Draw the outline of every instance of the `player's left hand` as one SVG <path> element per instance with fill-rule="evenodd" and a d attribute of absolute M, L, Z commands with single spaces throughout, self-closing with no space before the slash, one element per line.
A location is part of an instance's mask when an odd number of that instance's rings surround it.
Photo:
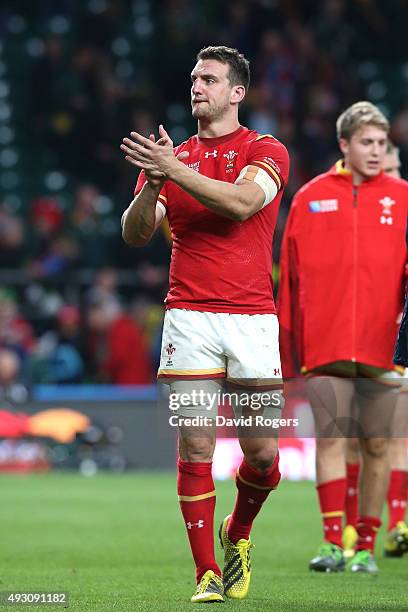
<path fill-rule="evenodd" d="M 170 137 L 162 125 L 160 125 L 159 130 L 160 138 L 156 143 L 136 132 L 131 132 L 131 138 L 124 138 L 121 147 L 125 154 L 125 159 L 130 163 L 148 172 L 154 172 L 163 174 L 169 178 L 172 170 L 178 162 L 188 156 L 188 152 L 182 152 L 176 157 L 173 150 L 173 143 Z"/>

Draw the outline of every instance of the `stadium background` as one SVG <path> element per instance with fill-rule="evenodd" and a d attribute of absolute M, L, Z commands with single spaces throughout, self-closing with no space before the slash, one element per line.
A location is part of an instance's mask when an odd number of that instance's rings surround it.
<path fill-rule="evenodd" d="M 128 249 L 121 239 L 119 218 L 130 200 L 137 176 L 134 168 L 124 161 L 118 146 L 132 128 L 147 134 L 163 121 L 176 144 L 195 131 L 189 104 L 190 72 L 197 49 L 215 41 L 240 48 L 251 60 L 252 82 L 241 122 L 262 133 L 273 133 L 291 150 L 291 174 L 274 241 L 275 260 L 279 261 L 279 245 L 291 196 L 303 183 L 332 164 L 339 157 L 335 136 L 335 118 L 349 103 L 366 98 L 379 105 L 392 121 L 392 138 L 401 151 L 403 169 L 408 163 L 408 66 L 404 19 L 405 1 L 344 0 L 306 1 L 251 0 L 232 3 L 183 0 L 101 0 L 52 2 L 44 0 L 33 3 L 2 0 L 0 16 L 0 347 L 10 349 L 18 357 L 14 379 L 29 386 L 41 383 L 118 383 L 125 377 L 127 382 L 147 384 L 153 381 L 158 355 L 163 297 L 166 291 L 169 248 L 161 232 L 146 249 Z M 122 334 L 133 333 L 139 367 L 124 375 L 108 336 L 113 321 L 92 330 L 107 304 L 119 303 L 129 318 L 122 326 Z M 0 382 L 5 378 L 7 367 L 0 365 Z M 65 349 L 56 350 L 63 338 Z M 128 349 L 134 358 L 134 345 Z"/>
<path fill-rule="evenodd" d="M 159 471 L 174 466 L 175 436 L 165 428 L 153 381 L 158 355 L 169 254 L 167 236 L 159 232 L 146 249 L 130 250 L 121 241 L 119 220 L 132 195 L 137 173 L 123 160 L 118 146 L 132 128 L 147 134 L 163 121 L 176 144 L 195 131 L 189 108 L 190 73 L 196 52 L 204 45 L 221 43 L 239 48 L 251 59 L 252 85 L 242 112 L 242 123 L 263 133 L 274 133 L 290 150 L 292 165 L 274 242 L 274 259 L 278 264 L 280 242 L 292 194 L 307 180 L 327 168 L 339 157 L 334 130 L 336 116 L 355 100 L 368 99 L 380 106 L 391 120 L 393 141 L 400 147 L 404 173 L 408 165 L 408 57 L 406 51 L 407 0 L 238 0 L 232 3 L 209 0 L 72 0 L 50 1 L 1 0 L 0 13 L 0 470 L 48 470 L 50 464 L 78 469 L 92 476 L 99 466 L 119 473 L 131 466 L 129 474 L 101 474 L 91 479 L 64 473 L 30 476 L 2 475 L 2 589 L 70 590 L 72 610 L 183 610 L 193 586 L 189 553 L 175 498 L 174 473 Z M 406 561 L 383 560 L 379 581 L 345 581 L 343 576 L 310 578 L 305 569 L 321 536 L 313 484 L 284 482 L 254 528 L 256 569 L 250 600 L 240 603 L 241 610 L 332 610 L 406 610 Z M 310 477 L 313 472 L 313 439 L 292 440 L 283 466 L 286 477 Z M 228 476 L 237 457 L 235 444 L 227 438 L 219 444 L 218 476 Z M 234 492 L 230 481 L 217 483 L 217 522 L 230 510 Z M 47 413 L 54 408 L 74 409 L 90 418 L 79 422 L 84 434 L 76 435 L 71 413 Z M 295 408 L 307 412 L 307 404 L 298 396 Z"/>
<path fill-rule="evenodd" d="M 138 173 L 124 161 L 118 146 L 132 128 L 147 134 L 163 122 L 176 144 L 196 131 L 189 104 L 189 74 L 197 51 L 204 45 L 218 42 L 237 47 L 251 59 L 252 83 L 241 113 L 241 122 L 262 133 L 273 133 L 291 150 L 291 174 L 282 205 L 274 240 L 274 276 L 276 281 L 281 238 L 292 195 L 304 182 L 329 167 L 339 156 L 335 135 L 335 119 L 346 106 L 361 98 L 377 103 L 392 121 L 391 139 L 400 147 L 403 169 L 408 161 L 408 60 L 404 39 L 406 2 L 326 0 L 320 3 L 267 0 L 238 1 L 232 4 L 208 0 L 197 2 L 189 0 L 101 0 L 27 3 L 3 0 L 0 11 L 0 383 L 4 409 L 28 414 L 60 405 L 87 411 L 87 402 L 107 401 L 108 410 L 100 411 L 99 427 L 119 426 L 127 437 L 119 446 L 129 467 L 152 465 L 150 460 L 140 461 L 154 445 L 154 426 L 148 441 L 145 428 L 132 430 L 119 419 L 121 400 L 134 401 L 134 415 L 141 415 L 148 402 L 155 402 L 154 378 L 158 360 L 169 254 L 167 232 L 158 232 L 146 249 L 128 249 L 120 237 L 120 217 L 131 197 Z M 292 448 L 286 475 L 297 477 L 314 476 L 309 444 L 299 441 Z M 140 438 L 139 454 L 132 452 L 132 438 Z M 307 405 L 298 398 L 296 409 L 307 411 Z M 123 396 L 118 385 L 127 384 Z"/>
<path fill-rule="evenodd" d="M 163 122 L 177 144 L 195 131 L 189 104 L 190 71 L 197 51 L 206 44 L 221 42 L 238 48 L 251 59 L 252 83 L 242 113 L 241 122 L 262 133 L 273 133 L 291 150 L 291 173 L 281 209 L 274 241 L 274 276 L 276 281 L 281 238 L 291 197 L 303 183 L 332 164 L 339 156 L 335 135 L 335 119 L 346 106 L 359 99 L 369 99 L 379 105 L 392 121 L 392 140 L 400 147 L 403 167 L 408 164 L 408 61 L 404 36 L 407 2 L 325 0 L 318 3 L 310 1 L 243 0 L 234 3 L 182 0 L 98 0 L 31 3 L 3 0 L 0 11 L 0 384 L 4 408 L 29 413 L 39 410 L 36 401 L 47 402 L 45 408 L 61 405 L 86 409 L 81 400 L 110 400 L 112 416 L 101 410 L 101 426 L 121 425 L 115 402 L 121 400 L 117 385 L 137 385 L 126 390 L 126 399 L 135 401 L 135 414 L 156 397 L 153 385 L 158 360 L 170 245 L 165 232 L 158 232 L 146 249 L 128 249 L 121 239 L 119 218 L 130 200 L 137 177 L 135 169 L 124 161 L 118 146 L 132 128 L 147 134 Z M 302 446 L 294 476 L 313 476 L 311 456 Z M 143 466 L 130 451 L 127 443 L 127 465 Z M 147 450 L 153 446 L 142 436 Z M 132 436 L 128 426 L 123 428 L 131 440 Z"/>

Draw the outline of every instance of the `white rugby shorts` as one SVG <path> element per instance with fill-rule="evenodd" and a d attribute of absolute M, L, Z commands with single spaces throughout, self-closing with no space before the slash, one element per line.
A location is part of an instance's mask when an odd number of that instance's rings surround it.
<path fill-rule="evenodd" d="M 184 309 L 168 309 L 165 314 L 160 363 L 158 378 L 163 382 L 171 382 L 175 380 L 189 380 L 225 378 L 229 383 L 267 389 L 283 387 L 279 349 L 279 328 L 277 316 L 273 314 L 234 314 L 203 312 Z"/>

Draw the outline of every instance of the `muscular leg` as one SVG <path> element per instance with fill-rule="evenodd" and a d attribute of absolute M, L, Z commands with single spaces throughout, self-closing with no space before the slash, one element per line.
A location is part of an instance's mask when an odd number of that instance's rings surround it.
<path fill-rule="evenodd" d="M 359 501 L 358 497 L 360 465 L 361 460 L 360 446 L 358 438 L 352 437 L 347 439 L 346 444 L 346 475 L 347 481 L 345 507 L 345 526 L 351 526 L 355 529 L 357 524 L 358 514 L 358 505 Z M 345 531 L 346 539 L 344 540 L 345 548 L 353 549 L 353 543 L 356 532 L 348 529 Z M 346 534 L 350 534 L 348 538 Z"/>
<path fill-rule="evenodd" d="M 268 426 L 255 426 L 251 427 L 239 427 L 239 440 L 244 457 L 237 471 L 236 483 L 238 491 L 235 506 L 228 527 L 228 536 L 233 543 L 241 539 L 248 539 L 254 520 L 271 491 L 277 487 L 280 479 L 278 447 L 278 430 Z M 278 398 L 279 405 L 272 405 L 257 411 L 249 409 L 241 410 L 239 404 L 234 404 L 234 410 L 236 417 L 252 414 L 261 415 L 266 419 L 280 419 L 283 402 L 283 398 L 280 392 L 264 392 L 262 396 L 271 398 L 271 404 Z M 256 397 L 260 394 L 249 390 L 243 390 L 241 395 Z"/>
<path fill-rule="evenodd" d="M 397 438 L 392 438 L 390 442 L 390 466 L 392 470 L 408 471 L 408 454 L 407 441 L 406 437 L 399 437 Z M 406 414 L 408 418 L 408 407 L 405 407 Z"/>
<path fill-rule="evenodd" d="M 360 482 L 360 517 L 358 523 L 358 529 L 359 539 L 357 543 L 357 550 L 367 549 L 374 553 L 376 534 L 381 523 L 380 519 L 387 491 L 389 472 L 389 442 L 397 395 L 395 390 L 383 387 L 378 383 L 363 380 L 362 386 L 357 395 L 360 408 L 360 421 L 362 434 L 360 441 L 363 461 Z"/>
<path fill-rule="evenodd" d="M 313 412 L 316 428 L 316 473 L 318 485 L 331 480 L 345 478 L 346 472 L 345 464 L 346 440 L 349 430 L 349 421 L 351 414 L 351 407 L 354 391 L 353 381 L 334 377 L 313 377 L 306 380 L 306 389 Z"/>
<path fill-rule="evenodd" d="M 212 476 L 212 459 L 216 440 L 215 423 L 211 418 L 216 417 L 216 409 L 212 411 L 207 410 L 210 404 L 197 402 L 192 391 L 217 394 L 221 388 L 220 384 L 215 381 L 178 381 L 171 384 L 171 394 L 191 398 L 191 401 L 183 401 L 183 406 L 178 409 L 179 427 L 178 492 L 181 511 L 184 519 L 191 548 L 196 567 L 197 583 L 208 569 L 221 576 L 221 571 L 215 559 L 214 550 L 214 535 L 215 488 Z M 209 417 L 210 424 L 197 427 L 189 426 L 183 423 L 183 418 L 193 418 L 197 416 Z"/>
<path fill-rule="evenodd" d="M 392 436 L 390 444 L 390 464 L 392 470 L 401 470 L 408 471 L 408 454 L 406 440 L 408 429 L 408 390 L 402 389 L 399 394 L 396 405 L 392 430 Z"/>
<path fill-rule="evenodd" d="M 398 523 L 405 522 L 405 515 L 407 503 L 408 485 L 408 456 L 406 440 L 408 425 L 408 394 L 406 390 L 401 390 L 398 397 L 394 418 L 392 437 L 390 443 L 390 466 L 391 470 L 387 497 L 388 511 L 388 532 L 397 527 Z"/>
<path fill-rule="evenodd" d="M 346 485 L 346 437 L 349 433 L 351 409 L 354 392 L 354 384 L 352 380 L 327 376 L 309 378 L 306 382 L 307 394 L 313 410 L 316 428 L 316 461 L 317 489 L 323 524 L 324 540 L 338 546 L 342 546 L 342 519 L 345 507 Z"/>
<path fill-rule="evenodd" d="M 388 454 L 389 440 L 382 438 L 371 438 L 369 439 L 362 439 L 360 443 L 363 457 L 363 463 L 361 475 L 360 496 L 360 516 L 375 516 L 380 517 L 384 503 L 388 484 L 389 468 L 389 458 Z"/>
<path fill-rule="evenodd" d="M 349 464 L 358 464 L 360 461 L 360 446 L 359 442 L 357 438 L 352 437 L 347 439 L 346 454 L 346 462 Z"/>

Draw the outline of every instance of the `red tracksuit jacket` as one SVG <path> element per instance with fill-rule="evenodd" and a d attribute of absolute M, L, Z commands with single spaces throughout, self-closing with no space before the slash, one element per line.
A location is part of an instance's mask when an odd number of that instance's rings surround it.
<path fill-rule="evenodd" d="M 280 282 L 278 298 L 281 355 L 283 372 L 286 377 L 296 376 L 295 362 L 305 371 L 339 360 L 354 361 L 381 368 L 392 369 L 392 358 L 397 330 L 397 319 L 403 304 L 406 255 L 405 235 L 407 224 L 408 200 L 408 182 L 388 176 L 383 173 L 357 187 L 353 186 L 351 173 L 343 168 L 342 162 L 338 162 L 333 168 L 304 185 L 295 196 L 289 214 L 282 245 Z"/>

